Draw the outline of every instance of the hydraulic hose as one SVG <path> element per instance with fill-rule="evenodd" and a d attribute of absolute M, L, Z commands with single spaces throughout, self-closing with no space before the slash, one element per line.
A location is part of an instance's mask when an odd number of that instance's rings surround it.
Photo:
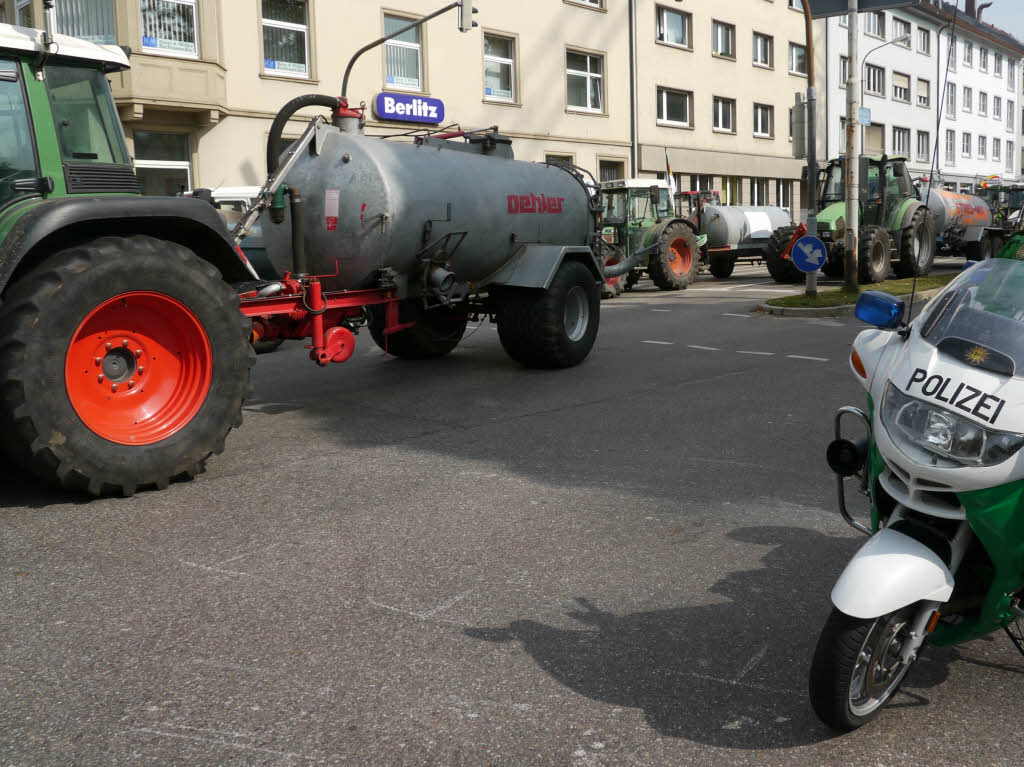
<path fill-rule="evenodd" d="M 267 144 L 267 163 L 268 175 L 272 175 L 278 168 L 280 155 L 283 150 L 281 143 L 281 137 L 287 123 L 295 113 L 304 108 L 312 106 L 321 106 L 336 111 L 340 109 L 341 103 L 338 97 L 316 94 L 309 94 L 294 98 L 285 104 L 277 114 L 271 126 Z"/>
<path fill-rule="evenodd" d="M 624 275 L 632 269 L 640 264 L 643 259 L 656 252 L 660 249 L 664 242 L 664 238 L 660 238 L 657 242 L 634 253 L 625 261 L 611 265 L 604 266 L 603 270 L 605 278 L 612 278 Z"/>

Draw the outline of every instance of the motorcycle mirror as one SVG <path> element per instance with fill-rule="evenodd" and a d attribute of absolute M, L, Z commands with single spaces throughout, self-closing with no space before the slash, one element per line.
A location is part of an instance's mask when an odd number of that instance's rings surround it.
<path fill-rule="evenodd" d="M 867 437 L 856 440 L 851 440 L 842 438 L 834 440 L 826 447 L 826 460 L 832 471 L 844 478 L 856 475 L 863 467 L 866 461 L 868 445 Z"/>
<path fill-rule="evenodd" d="M 882 329 L 896 329 L 901 325 L 905 311 L 905 305 L 904 301 L 889 294 L 879 291 L 864 291 L 858 298 L 855 309 L 855 315 L 859 320 Z"/>

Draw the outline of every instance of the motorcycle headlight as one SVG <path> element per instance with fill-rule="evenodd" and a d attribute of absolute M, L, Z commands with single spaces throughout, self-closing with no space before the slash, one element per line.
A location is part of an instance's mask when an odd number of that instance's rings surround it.
<path fill-rule="evenodd" d="M 901 437 L 926 450 L 965 465 L 992 466 L 1007 460 L 1024 446 L 1024 435 L 1015 433 L 987 429 L 946 409 L 908 396 L 889 383 L 884 394 L 881 418 L 884 426 L 893 438 Z"/>

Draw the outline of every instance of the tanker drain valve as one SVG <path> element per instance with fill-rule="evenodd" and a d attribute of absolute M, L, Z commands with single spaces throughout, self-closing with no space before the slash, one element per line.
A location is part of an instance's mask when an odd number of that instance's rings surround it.
<path fill-rule="evenodd" d="M 443 295 L 449 294 L 455 285 L 456 279 L 453 273 L 441 267 L 435 267 L 430 271 L 429 278 L 429 282 L 432 289 Z"/>

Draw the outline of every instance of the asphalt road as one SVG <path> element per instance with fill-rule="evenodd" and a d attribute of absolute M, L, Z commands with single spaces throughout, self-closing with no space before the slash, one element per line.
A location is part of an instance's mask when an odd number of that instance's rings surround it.
<path fill-rule="evenodd" d="M 13 473 L 0 474 L 0 765 L 581 765 L 1020 765 L 1023 661 L 1003 635 L 951 649 L 930 648 L 879 721 L 839 738 L 818 723 L 804 693 L 810 656 L 827 613 L 830 586 L 863 538 L 839 520 L 824 455 L 836 406 L 864 401 L 845 360 L 857 327 L 852 320 L 808 320 L 752 315 L 749 307 L 779 290 L 760 269 L 742 266 L 727 286 L 707 279 L 685 293 L 660 293 L 647 286 L 602 304 L 601 330 L 593 354 L 578 368 L 555 372 L 525 371 L 504 356 L 493 328 L 485 324 L 444 360 L 415 363 L 386 358 L 363 333 L 354 360 L 321 371 L 296 343 L 260 359 L 244 425 L 199 480 L 127 499 L 85 501 L 43 488 Z"/>

